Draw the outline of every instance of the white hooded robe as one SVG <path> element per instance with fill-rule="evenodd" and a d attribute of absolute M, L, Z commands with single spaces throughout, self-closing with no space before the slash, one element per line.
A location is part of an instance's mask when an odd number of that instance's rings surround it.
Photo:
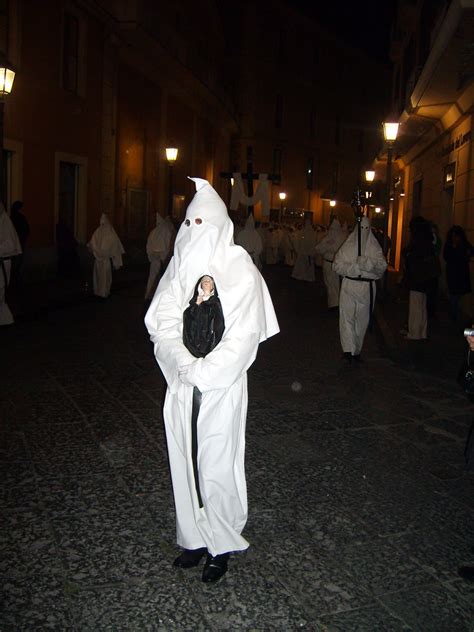
<path fill-rule="evenodd" d="M 261 237 L 255 227 L 255 221 L 253 215 L 249 215 L 246 221 L 244 229 L 239 232 L 235 240 L 235 244 L 242 246 L 248 253 L 256 266 L 260 269 L 261 267 L 261 261 L 260 256 L 263 249 L 263 245 Z"/>
<path fill-rule="evenodd" d="M 167 258 L 170 248 L 172 233 L 170 224 L 164 220 L 159 213 L 156 213 L 156 227 L 150 233 L 147 240 L 146 248 L 147 254 L 150 264 L 150 268 L 146 291 L 145 298 L 152 298 L 156 287 L 161 269 L 163 264 Z"/>
<path fill-rule="evenodd" d="M 3 203 L 0 202 L 0 326 L 13 324 L 14 320 L 12 313 L 5 299 L 6 291 L 9 284 L 11 271 L 11 258 L 22 253 L 22 251 L 18 235 L 10 218 L 6 212 Z"/>
<path fill-rule="evenodd" d="M 206 179 L 193 178 L 197 191 L 187 210 L 185 219 L 177 235 L 173 257 L 159 284 L 145 320 L 154 348 L 155 356 L 167 382 L 164 416 L 177 519 L 177 544 L 186 549 L 206 547 L 211 555 L 247 549 L 248 543 L 241 534 L 247 520 L 247 497 L 244 466 L 245 432 L 247 405 L 247 371 L 255 359 L 259 343 L 280 331 L 265 282 L 246 251 L 233 243 L 233 226 L 224 203 Z M 219 344 L 204 358 L 195 358 L 183 344 L 183 313 L 188 306 L 197 280 L 205 274 L 212 276 L 221 302 L 225 324 L 224 334 Z M 203 394 L 197 422 L 198 448 L 197 458 L 199 483 L 203 506 L 200 507 L 194 479 L 192 456 L 191 418 L 194 386 Z"/>
<path fill-rule="evenodd" d="M 316 243 L 316 235 L 311 223 L 312 222 L 306 221 L 305 227 L 298 233 L 295 240 L 296 254 L 296 260 L 291 274 L 292 278 L 313 282 L 315 281 L 314 259 Z"/>
<path fill-rule="evenodd" d="M 104 298 L 109 296 L 112 283 L 112 265 L 115 270 L 121 268 L 123 264 L 121 255 L 125 252 L 122 244 L 117 234 L 105 213 L 103 213 L 100 220 L 100 225 L 94 232 L 88 246 L 94 257 L 93 281 L 94 295 Z"/>
<path fill-rule="evenodd" d="M 334 272 L 343 277 L 339 301 L 339 322 L 341 345 L 344 353 L 350 353 L 354 356 L 360 355 L 364 339 L 375 300 L 376 292 L 375 280 L 381 278 L 387 266 L 382 250 L 371 230 L 369 218 L 364 217 L 361 221 L 361 256 L 358 256 L 358 232 L 357 225 L 335 255 L 333 266 Z M 371 285 L 372 287 L 372 306 L 370 302 Z"/>
<path fill-rule="evenodd" d="M 333 269 L 332 265 L 335 254 L 347 237 L 337 219 L 333 219 L 328 231 L 317 245 L 314 251 L 322 257 L 323 278 L 327 291 L 328 308 L 330 309 L 339 306 L 340 281 L 340 277 Z"/>

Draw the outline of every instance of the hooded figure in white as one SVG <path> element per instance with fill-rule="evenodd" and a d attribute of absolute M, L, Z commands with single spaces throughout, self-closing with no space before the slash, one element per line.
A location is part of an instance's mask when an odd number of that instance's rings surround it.
<path fill-rule="evenodd" d="M 233 243 L 233 226 L 224 203 L 209 183 L 201 178 L 190 178 L 195 182 L 197 191 L 186 212 L 186 217 L 177 235 L 173 257 L 161 279 L 145 320 L 154 348 L 155 355 L 167 383 L 164 416 L 177 518 L 177 544 L 187 550 L 206 548 L 211 556 L 247 549 L 248 543 L 241 534 L 247 520 L 247 498 L 244 465 L 245 431 L 248 398 L 247 389 L 247 370 L 255 360 L 259 343 L 278 333 L 279 329 L 273 306 L 264 280 L 246 251 Z M 205 357 L 194 357 L 183 343 L 183 314 L 192 299 L 196 284 L 204 274 L 212 277 L 221 303 L 225 327 L 222 339 Z M 202 398 L 197 420 L 197 449 L 193 447 L 191 420 L 194 394 L 198 388 Z"/>
<path fill-rule="evenodd" d="M 262 240 L 260 234 L 256 231 L 254 217 L 251 213 L 247 218 L 244 229 L 239 232 L 235 240 L 235 244 L 242 246 L 248 253 L 256 266 L 260 269 L 261 265 L 260 255 L 261 255 L 263 248 Z"/>
<path fill-rule="evenodd" d="M 334 271 L 332 266 L 335 254 L 347 237 L 342 228 L 338 220 L 334 218 L 327 232 L 315 248 L 316 253 L 322 256 L 323 261 L 322 265 L 323 269 L 323 279 L 327 290 L 328 308 L 333 309 L 339 305 L 340 279 L 339 275 Z"/>
<path fill-rule="evenodd" d="M 312 226 L 311 221 L 306 220 L 305 226 L 297 235 L 295 240 L 296 254 L 296 259 L 291 276 L 296 279 L 314 282 L 315 280 L 314 259 L 316 243 L 316 234 Z"/>
<path fill-rule="evenodd" d="M 91 251 L 95 259 L 93 273 L 93 286 L 95 295 L 104 298 L 109 297 L 112 281 L 112 267 L 116 270 L 122 267 L 122 254 L 125 252 L 122 244 L 117 234 L 105 213 L 103 213 L 100 220 L 100 225 L 94 232 L 88 245 L 89 250 Z"/>
<path fill-rule="evenodd" d="M 341 345 L 345 356 L 349 360 L 353 357 L 359 359 L 365 335 L 375 302 L 376 288 L 375 280 L 382 277 L 387 267 L 387 263 L 381 248 L 370 227 L 370 220 L 364 216 L 361 221 L 361 256 L 358 255 L 358 230 L 357 225 L 335 255 L 333 269 L 337 274 L 343 277 L 339 301 L 339 321 Z"/>
<path fill-rule="evenodd" d="M 170 248 L 172 233 L 171 227 L 169 223 L 165 221 L 159 213 L 156 213 L 156 227 L 150 233 L 147 240 L 146 249 L 148 258 L 150 262 L 150 268 L 146 291 L 145 298 L 152 298 L 155 290 L 162 267 L 168 256 Z"/>
<path fill-rule="evenodd" d="M 13 324 L 14 320 L 11 311 L 5 300 L 6 291 L 9 284 L 11 272 L 11 258 L 21 254 L 22 250 L 18 235 L 10 218 L 6 212 L 3 203 L 0 202 L 0 326 Z"/>

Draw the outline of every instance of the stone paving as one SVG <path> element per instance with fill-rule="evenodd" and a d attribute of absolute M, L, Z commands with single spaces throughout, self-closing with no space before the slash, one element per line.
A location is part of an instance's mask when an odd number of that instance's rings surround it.
<path fill-rule="evenodd" d="M 451 631 L 474 630 L 474 585 L 463 582 L 456 573 L 458 565 L 474 561 L 474 478 L 463 470 L 463 445 L 474 411 L 453 381 L 402 368 L 384 356 L 374 335 L 367 339 L 361 368 L 345 367 L 340 357 L 337 316 L 326 311 L 322 285 L 291 281 L 287 269 L 279 266 L 265 271 L 283 331 L 263 345 L 249 376 L 249 405 L 246 461 L 249 496 L 249 518 L 245 533 L 252 546 L 246 553 L 231 557 L 228 575 L 211 587 L 200 582 L 201 569 L 174 570 L 174 514 L 161 413 L 164 385 L 143 325 L 143 284 L 119 290 L 107 302 L 82 302 L 0 331 L 3 374 L 0 383 L 0 501 L 1 505 L 0 558 L 1 587 L 0 630 L 202 630 Z"/>

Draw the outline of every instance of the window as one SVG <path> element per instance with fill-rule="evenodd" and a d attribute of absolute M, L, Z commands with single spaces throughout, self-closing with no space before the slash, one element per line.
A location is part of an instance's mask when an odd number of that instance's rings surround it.
<path fill-rule="evenodd" d="M 443 182 L 444 188 L 454 187 L 455 179 L 456 163 L 452 162 L 444 167 L 444 173 Z"/>
<path fill-rule="evenodd" d="M 313 189 L 314 169 L 314 161 L 313 157 L 309 157 L 307 161 L 306 178 L 307 183 L 307 187 L 308 191 Z"/>
<path fill-rule="evenodd" d="M 279 148 L 275 148 L 273 154 L 273 167 L 272 172 L 274 175 L 281 176 L 282 164 L 282 150 Z M 274 184 L 279 184 L 280 180 L 280 177 L 278 180 L 274 180 Z"/>
<path fill-rule="evenodd" d="M 317 133 L 317 115 L 316 108 L 313 104 L 310 115 L 310 138 L 313 139 L 316 137 Z"/>
<path fill-rule="evenodd" d="M 61 161 L 59 165 L 59 196 L 58 219 L 74 236 L 76 233 L 76 218 L 77 196 L 77 172 L 78 166 L 75 164 Z"/>
<path fill-rule="evenodd" d="M 336 145 L 339 145 L 341 140 L 341 123 L 340 116 L 336 116 L 335 127 L 335 134 L 334 141 Z"/>
<path fill-rule="evenodd" d="M 275 126 L 277 129 L 281 129 L 283 125 L 283 98 L 281 94 L 277 94 L 276 98 L 275 115 Z"/>
<path fill-rule="evenodd" d="M 63 87 L 67 90 L 74 92 L 78 91 L 79 50 L 79 19 L 70 13 L 64 13 L 63 34 L 63 60 L 62 77 Z"/>
<path fill-rule="evenodd" d="M 285 31 L 280 29 L 279 33 L 278 48 L 277 55 L 278 63 L 283 64 L 286 60 L 286 39 L 287 35 Z"/>
<path fill-rule="evenodd" d="M 339 163 L 335 163 L 333 168 L 332 181 L 332 195 L 335 197 L 337 193 L 339 176 Z"/>
<path fill-rule="evenodd" d="M 0 51 L 8 60 L 9 56 L 8 43 L 9 35 L 9 31 L 8 26 L 9 22 L 8 5 L 8 0 L 0 0 Z"/>
<path fill-rule="evenodd" d="M 149 205 L 149 193 L 147 189 L 127 188 L 127 220 L 126 224 L 127 228 L 126 234 L 128 239 L 134 240 L 141 239 L 146 232 L 147 228 L 147 221 Z"/>

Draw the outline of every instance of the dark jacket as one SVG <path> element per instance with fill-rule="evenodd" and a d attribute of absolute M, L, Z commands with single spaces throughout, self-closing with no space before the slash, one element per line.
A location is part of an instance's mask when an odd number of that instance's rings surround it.
<path fill-rule="evenodd" d="M 416 243 L 408 246 L 405 250 L 405 278 L 406 284 L 409 290 L 427 293 L 431 292 L 435 287 L 441 272 L 439 260 L 435 252 L 433 245 L 428 243 L 422 244 Z"/>
<path fill-rule="evenodd" d="M 451 243 L 446 242 L 443 253 L 446 264 L 446 273 L 448 289 L 451 295 L 461 295 L 469 293 L 471 289 L 469 262 L 472 252 L 472 248 L 469 243 L 465 245 L 461 244 L 455 248 Z"/>

